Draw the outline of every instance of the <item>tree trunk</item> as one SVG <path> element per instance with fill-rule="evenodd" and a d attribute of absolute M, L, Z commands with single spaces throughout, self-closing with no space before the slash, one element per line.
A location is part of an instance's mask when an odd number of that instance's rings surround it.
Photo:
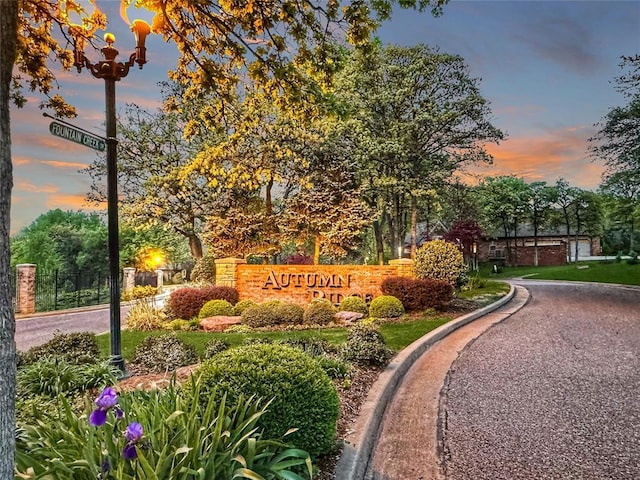
<path fill-rule="evenodd" d="M 517 237 L 518 239 L 517 233 L 518 223 L 514 221 L 514 266 L 517 267 L 519 262 L 518 263 Z"/>
<path fill-rule="evenodd" d="M 272 179 L 270 179 L 267 184 L 266 186 L 265 199 L 265 212 L 267 216 L 271 216 L 273 213 L 272 190 L 274 183 Z"/>
<path fill-rule="evenodd" d="M 566 237 L 568 256 L 568 263 L 571 263 L 572 259 L 570 244 L 570 223 L 568 213 L 566 209 L 567 208 L 563 208 L 563 211 L 565 219 L 566 233 Z"/>
<path fill-rule="evenodd" d="M 196 260 L 203 258 L 203 250 L 202 243 L 198 236 L 194 232 L 188 235 L 188 236 L 190 250 L 192 257 Z"/>
<path fill-rule="evenodd" d="M 15 329 L 15 318 L 13 309 L 10 276 L 10 242 L 9 244 L 11 195 L 13 183 L 12 171 L 9 96 L 12 72 L 16 55 L 18 11 L 18 1 L 2 0 L 0 4 L 0 172 L 0 381 L 0 479 L 14 479 L 15 431 L 16 360 Z"/>
<path fill-rule="evenodd" d="M 415 260 L 415 256 L 417 247 L 417 199 L 413 194 L 411 197 L 411 203 L 410 226 L 410 257 Z"/>
<path fill-rule="evenodd" d="M 377 261 L 379 265 L 384 265 L 384 246 L 383 242 L 382 229 L 379 221 L 375 220 L 373 223 L 374 234 L 376 246 Z"/>

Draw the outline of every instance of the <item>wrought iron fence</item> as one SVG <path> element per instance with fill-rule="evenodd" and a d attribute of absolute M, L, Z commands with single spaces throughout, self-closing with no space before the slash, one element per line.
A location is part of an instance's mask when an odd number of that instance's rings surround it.
<path fill-rule="evenodd" d="M 52 272 L 40 272 L 36 274 L 36 311 L 49 311 L 109 303 L 110 277 L 102 273 L 84 272 L 62 273 L 58 271 Z"/>

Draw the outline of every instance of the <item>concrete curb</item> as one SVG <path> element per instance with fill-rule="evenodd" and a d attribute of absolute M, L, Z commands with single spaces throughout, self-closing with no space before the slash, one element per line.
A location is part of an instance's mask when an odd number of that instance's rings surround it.
<path fill-rule="evenodd" d="M 395 357 L 381 374 L 371 389 L 361 410 L 361 415 L 366 415 L 366 419 L 360 434 L 360 439 L 357 445 L 345 443 L 342 454 L 337 464 L 335 480 L 363 480 L 374 449 L 374 445 L 379 435 L 384 413 L 400 382 L 408 370 L 422 354 L 434 344 L 459 328 L 505 305 L 515 297 L 516 289 L 512 283 L 509 293 L 497 301 L 489 305 L 454 320 L 430 332 L 414 342 L 404 349 Z"/>

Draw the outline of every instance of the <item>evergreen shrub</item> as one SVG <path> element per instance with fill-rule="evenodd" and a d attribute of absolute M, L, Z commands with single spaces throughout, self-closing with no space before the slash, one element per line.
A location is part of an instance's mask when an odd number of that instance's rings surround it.
<path fill-rule="evenodd" d="M 304 313 L 303 320 L 304 324 L 311 325 L 326 325 L 334 321 L 337 310 L 329 300 L 325 299 L 314 299 L 307 307 Z"/>
<path fill-rule="evenodd" d="M 296 325 L 302 323 L 304 310 L 301 306 L 276 300 L 273 300 L 250 306 L 242 311 L 241 315 L 243 324 L 247 325 L 254 328 L 279 325 Z"/>
<path fill-rule="evenodd" d="M 446 281 L 454 288 L 458 283 L 459 279 L 465 275 L 468 268 L 464 261 L 463 255 L 459 248 L 452 243 L 441 240 L 433 240 L 423 244 L 420 248 L 417 249 L 413 267 L 416 278 L 423 279 L 427 278 Z"/>
<path fill-rule="evenodd" d="M 165 334 L 158 336 L 148 336 L 135 348 L 132 363 L 136 365 L 139 373 L 147 372 L 150 373 L 163 373 L 175 370 L 180 367 L 190 365 L 198 362 L 198 356 L 194 347 L 185 343 L 174 334 Z"/>
<path fill-rule="evenodd" d="M 338 310 L 341 311 L 355 312 L 365 314 L 363 315 L 368 316 L 369 312 L 369 308 L 365 301 L 361 298 L 356 296 L 350 296 L 343 299 L 340 303 Z"/>
<path fill-rule="evenodd" d="M 70 363 L 78 364 L 91 363 L 95 363 L 99 361 L 100 353 L 95 334 L 88 332 L 82 332 L 68 333 L 56 332 L 51 340 L 39 346 L 33 347 L 26 352 L 20 355 L 20 364 L 29 364 L 34 362 L 43 357 L 60 357 Z"/>
<path fill-rule="evenodd" d="M 397 318 L 403 315 L 405 312 L 402 302 L 394 296 L 388 295 L 382 295 L 373 299 L 369 308 L 369 313 L 372 318 Z"/>
<path fill-rule="evenodd" d="M 336 390 L 330 379 L 315 360 L 294 348 L 272 344 L 257 344 L 232 348 L 204 361 L 193 376 L 199 379 L 201 391 L 205 397 L 212 396 L 219 398 L 226 394 L 228 401 L 234 403 L 240 399 L 253 397 L 272 402 L 265 413 L 257 424 L 263 429 L 265 437 L 280 438 L 291 429 L 298 429 L 286 437 L 290 443 L 309 452 L 313 456 L 331 451 L 334 447 L 337 420 L 339 412 L 339 402 Z"/>
<path fill-rule="evenodd" d="M 242 300 L 238 302 L 234 305 L 234 314 L 235 316 L 239 316 L 241 315 L 243 311 L 252 306 L 258 305 L 255 301 L 248 299 L 245 300 Z"/>
<path fill-rule="evenodd" d="M 229 316 L 233 315 L 233 305 L 225 300 L 210 300 L 202 307 L 198 315 L 200 319 L 221 315 L 224 316 Z"/>
<path fill-rule="evenodd" d="M 393 353 L 386 345 L 382 336 L 376 327 L 372 325 L 368 325 L 358 324 L 350 329 L 346 343 L 342 345 L 341 354 L 343 359 L 354 364 L 362 366 L 386 366 Z"/>

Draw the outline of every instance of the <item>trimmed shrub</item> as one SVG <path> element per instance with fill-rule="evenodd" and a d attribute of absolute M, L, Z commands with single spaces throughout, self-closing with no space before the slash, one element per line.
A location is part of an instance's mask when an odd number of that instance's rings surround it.
<path fill-rule="evenodd" d="M 201 258 L 197 260 L 191 272 L 190 277 L 191 281 L 195 282 L 204 283 L 215 283 L 215 274 L 216 270 L 215 263 L 215 258 L 212 256 L 206 255 Z"/>
<path fill-rule="evenodd" d="M 175 290 L 170 294 L 167 303 L 167 311 L 175 318 L 182 318 L 189 319 L 197 317 L 204 304 L 211 300 L 225 300 L 231 304 L 237 303 L 239 295 L 236 289 L 231 287 L 212 286 L 198 288 L 194 287 L 186 287 Z"/>
<path fill-rule="evenodd" d="M 441 308 L 449 303 L 453 296 L 453 288 L 446 281 L 430 279 L 414 279 L 410 277 L 398 277 L 388 277 L 383 280 L 381 287 L 383 294 L 394 296 L 400 300 L 406 311 L 420 311 L 430 308 Z"/>
<path fill-rule="evenodd" d="M 341 311 L 345 311 L 361 313 L 368 317 L 369 312 L 369 308 L 365 301 L 362 298 L 354 296 L 350 296 L 343 299 L 340 304 L 338 310 Z"/>
<path fill-rule="evenodd" d="M 303 323 L 303 318 L 305 311 L 303 307 L 299 305 L 291 303 L 283 303 L 283 304 L 275 306 L 275 313 L 279 320 L 278 323 L 288 325 L 298 325 Z"/>
<path fill-rule="evenodd" d="M 308 337 L 290 338 L 279 340 L 277 344 L 283 344 L 298 349 L 311 356 L 314 357 L 335 353 L 336 347 L 332 346 L 329 342 L 321 338 L 311 336 L 313 337 Z"/>
<path fill-rule="evenodd" d="M 228 349 L 229 345 L 223 340 L 216 338 L 212 338 L 205 346 L 204 355 L 204 359 L 208 359 L 219 353 Z"/>
<path fill-rule="evenodd" d="M 242 300 L 236 303 L 234 307 L 234 314 L 235 316 L 239 316 L 241 315 L 243 311 L 252 306 L 258 305 L 255 301 L 248 299 L 244 300 Z"/>
<path fill-rule="evenodd" d="M 52 339 L 42 345 L 31 348 L 25 353 L 20 355 L 20 364 L 29 364 L 38 360 L 43 357 L 61 357 L 69 363 L 77 364 L 92 363 L 98 362 L 100 357 L 100 352 L 95 335 L 90 332 L 65 333 L 57 332 Z"/>
<path fill-rule="evenodd" d="M 278 322 L 278 318 L 276 314 L 273 302 L 267 302 L 251 306 L 242 311 L 241 317 L 242 319 L 242 324 L 255 328 L 276 325 Z"/>
<path fill-rule="evenodd" d="M 378 329 L 371 325 L 361 325 L 360 324 L 351 328 L 348 335 L 347 342 L 342 346 L 341 353 L 342 358 L 347 361 L 362 366 L 383 366 L 387 364 L 393 353 L 386 345 L 383 338 Z"/>
<path fill-rule="evenodd" d="M 389 295 L 382 295 L 373 299 L 369 308 L 369 313 L 371 317 L 378 318 L 397 318 L 404 314 L 405 312 L 402 302 L 396 297 Z"/>
<path fill-rule="evenodd" d="M 242 323 L 250 326 L 254 328 L 279 325 L 296 325 L 302 323 L 303 320 L 304 310 L 301 306 L 276 300 L 272 300 L 246 308 L 241 313 Z"/>
<path fill-rule="evenodd" d="M 210 300 L 203 306 L 198 315 L 199 319 L 215 316 L 221 315 L 226 316 L 231 316 L 233 313 L 233 306 L 228 301 L 224 300 Z"/>
<path fill-rule="evenodd" d="M 234 403 L 239 399 L 254 396 L 265 401 L 272 400 L 265 415 L 258 421 L 266 437 L 281 438 L 290 428 L 298 428 L 286 438 L 296 447 L 306 450 L 313 456 L 331 451 L 334 447 L 337 420 L 339 412 L 339 402 L 336 390 L 328 376 L 314 359 L 295 349 L 282 345 L 262 344 L 238 347 L 221 353 L 203 363 L 194 376 L 199 379 L 202 393 L 221 398 L 225 393 L 229 402 Z"/>
<path fill-rule="evenodd" d="M 146 372 L 153 373 L 162 373 L 175 370 L 177 368 L 193 364 L 198 361 L 198 357 L 194 347 L 185 343 L 174 334 L 166 334 L 158 336 L 150 336 L 144 339 L 135 349 L 132 361 L 138 368 Z"/>
<path fill-rule="evenodd" d="M 160 309 L 156 308 L 153 300 L 148 298 L 144 298 L 139 300 L 133 305 L 130 308 L 126 316 L 126 323 L 128 328 L 132 330 L 143 331 L 148 331 L 161 329 L 166 320 L 164 313 Z"/>
<path fill-rule="evenodd" d="M 304 323 L 310 325 L 325 325 L 334 321 L 337 310 L 329 300 L 325 299 L 314 299 L 308 306 L 304 313 L 303 320 Z"/>
<path fill-rule="evenodd" d="M 465 274 L 468 268 L 464 261 L 462 253 L 456 245 L 442 240 L 433 240 L 423 244 L 420 248 L 417 249 L 413 267 L 416 278 L 423 279 L 429 278 L 439 280 L 444 280 L 452 286 L 456 286 L 460 277 Z"/>

